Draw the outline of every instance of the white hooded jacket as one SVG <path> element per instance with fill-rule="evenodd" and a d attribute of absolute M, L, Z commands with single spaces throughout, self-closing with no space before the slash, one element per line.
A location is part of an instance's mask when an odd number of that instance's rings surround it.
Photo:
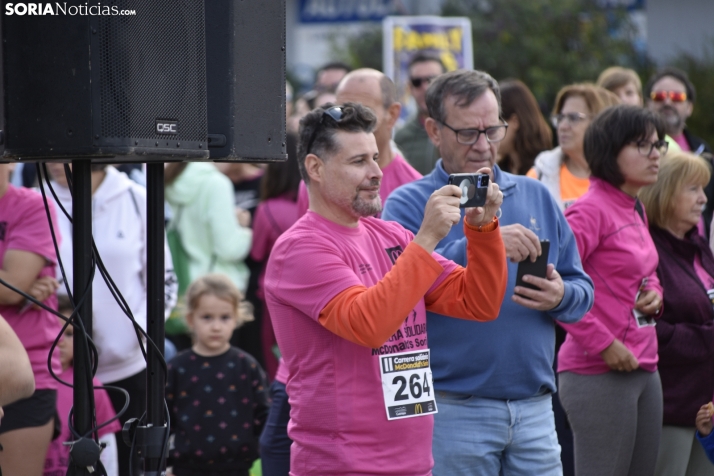
<path fill-rule="evenodd" d="M 534 164 L 534 168 L 537 174 L 537 179 L 547 187 L 557 204 L 560 210 L 564 212 L 565 206 L 561 196 L 560 183 L 560 178 L 561 166 L 563 162 L 563 154 L 559 146 L 554 149 L 541 152 L 536 158 Z"/>
<path fill-rule="evenodd" d="M 146 190 L 110 165 L 106 170 L 106 176 L 92 196 L 92 229 L 94 240 L 104 265 L 129 306 L 137 323 L 146 330 L 147 272 Z M 115 300 L 97 269 L 94 276 L 92 301 L 93 317 L 93 327 L 92 338 L 98 350 L 99 359 L 96 377 L 103 383 L 110 383 L 125 379 L 142 371 L 146 366 L 133 325 Z M 61 235 L 60 257 L 71 289 L 73 282 L 72 257 L 72 225 L 58 207 L 58 218 Z M 173 269 L 169 247 L 165 245 L 165 319 L 176 302 L 177 285 Z M 52 183 L 63 207 L 71 214 L 72 199 L 68 188 Z M 64 294 L 66 288 L 62 285 L 59 291 Z M 57 275 L 62 276 L 58 268 Z"/>

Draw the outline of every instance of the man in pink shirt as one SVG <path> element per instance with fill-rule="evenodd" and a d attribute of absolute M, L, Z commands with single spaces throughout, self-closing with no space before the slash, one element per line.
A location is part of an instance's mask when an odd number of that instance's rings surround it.
<path fill-rule="evenodd" d="M 426 309 L 465 319 L 484 321 L 495 319 L 504 296 L 506 280 L 505 251 L 495 215 L 503 200 L 497 184 L 490 184 L 486 206 L 467 210 L 463 226 L 468 242 L 467 252 L 472 266 L 463 268 L 433 252 L 438 242 L 460 221 L 459 188 L 448 185 L 436 191 L 426 205 L 424 222 L 415 236 L 398 224 L 373 218 L 381 209 L 380 186 L 383 174 L 378 164 L 379 154 L 373 130 L 377 119 L 369 109 L 353 102 L 340 106 L 324 105 L 301 119 L 298 162 L 309 193 L 310 211 L 277 240 L 266 270 L 265 291 L 278 342 L 290 374 L 286 382 L 290 401 L 291 475 L 376 475 L 429 476 L 433 464 L 431 445 L 435 404 L 426 331 Z"/>
<path fill-rule="evenodd" d="M 379 190 L 380 199 L 383 204 L 391 192 L 400 186 L 423 177 L 403 157 L 393 150 L 391 140 L 393 129 L 401 110 L 401 104 L 398 102 L 396 88 L 392 80 L 379 71 L 365 68 L 350 72 L 340 82 L 336 91 L 336 98 L 339 103 L 351 101 L 368 107 L 376 115 L 376 124 L 373 133 L 379 153 L 377 163 L 383 173 Z M 270 430 L 265 432 L 261 438 L 263 471 L 264 476 L 276 476 L 285 472 L 277 470 L 278 460 L 285 461 L 289 452 L 290 443 L 285 431 L 285 423 L 287 419 L 283 418 L 279 424 L 275 424 L 276 415 L 286 415 L 289 407 L 283 393 L 279 396 L 275 396 L 266 428 Z M 309 205 L 308 191 L 305 182 L 301 181 L 298 189 L 297 214 L 300 218 L 307 212 Z M 286 383 L 288 371 L 282 360 L 275 378 L 281 384 Z M 380 217 L 380 211 L 375 216 Z"/>
<path fill-rule="evenodd" d="M 401 105 L 398 101 L 396 88 L 392 80 L 381 72 L 375 69 L 363 68 L 351 72 L 345 76 L 339 84 L 336 93 L 336 103 L 354 102 L 369 107 L 377 118 L 374 134 L 379 152 L 378 164 L 383 174 L 379 192 L 383 204 L 391 192 L 400 186 L 418 179 L 423 178 L 421 174 L 415 169 L 398 153 L 393 149 L 391 141 L 393 130 L 401 110 Z M 298 212 L 301 217 L 308 210 L 308 193 L 304 181 L 300 185 L 298 204 Z"/>

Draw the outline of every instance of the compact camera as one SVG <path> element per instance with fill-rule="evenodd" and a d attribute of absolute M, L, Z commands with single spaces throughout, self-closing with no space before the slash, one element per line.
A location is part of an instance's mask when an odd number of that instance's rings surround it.
<path fill-rule="evenodd" d="M 485 206 L 490 178 L 489 174 L 474 174 L 463 173 L 459 174 L 451 174 L 447 183 L 455 185 L 461 189 L 462 195 L 460 201 L 460 207 L 465 208 L 480 207 Z"/>

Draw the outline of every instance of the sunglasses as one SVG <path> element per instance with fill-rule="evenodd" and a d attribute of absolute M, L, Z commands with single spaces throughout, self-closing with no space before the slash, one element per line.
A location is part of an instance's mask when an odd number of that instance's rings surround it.
<path fill-rule="evenodd" d="M 668 97 L 673 103 L 685 102 L 687 99 L 687 92 L 669 91 L 653 91 L 650 95 L 651 99 L 656 102 L 664 102 Z"/>
<path fill-rule="evenodd" d="M 342 106 L 333 106 L 325 110 L 324 110 L 319 123 L 315 127 L 308 143 L 306 151 L 306 155 L 310 153 L 313 144 L 316 137 L 318 131 L 323 124 L 326 117 L 330 118 L 339 124 L 344 115 L 344 111 Z"/>
<path fill-rule="evenodd" d="M 422 84 L 430 84 L 431 82 L 436 76 L 430 76 L 426 77 L 416 77 L 410 78 L 410 83 L 411 83 L 413 87 L 418 88 L 422 86 Z"/>

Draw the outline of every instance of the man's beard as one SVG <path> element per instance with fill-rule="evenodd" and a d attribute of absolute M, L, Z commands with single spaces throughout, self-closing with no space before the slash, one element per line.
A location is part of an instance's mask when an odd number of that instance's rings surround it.
<path fill-rule="evenodd" d="M 358 216 L 363 217 L 375 216 L 382 211 L 381 197 L 377 196 L 375 200 L 369 201 L 364 200 L 357 196 L 356 196 L 352 203 L 352 209 Z"/>
<path fill-rule="evenodd" d="M 376 215 L 382 211 L 381 197 L 377 195 L 376 199 L 368 201 L 361 198 L 359 194 L 361 190 L 358 190 L 352 202 L 352 208 L 356 215 L 362 217 L 367 217 Z M 374 180 L 369 185 L 373 187 L 379 185 L 379 181 Z"/>
<path fill-rule="evenodd" d="M 665 105 L 659 109 L 658 113 L 663 121 L 665 126 L 666 133 L 671 136 L 677 135 L 684 127 L 684 121 L 677 110 L 670 106 Z M 669 112 L 668 114 L 663 113 L 665 110 Z"/>

